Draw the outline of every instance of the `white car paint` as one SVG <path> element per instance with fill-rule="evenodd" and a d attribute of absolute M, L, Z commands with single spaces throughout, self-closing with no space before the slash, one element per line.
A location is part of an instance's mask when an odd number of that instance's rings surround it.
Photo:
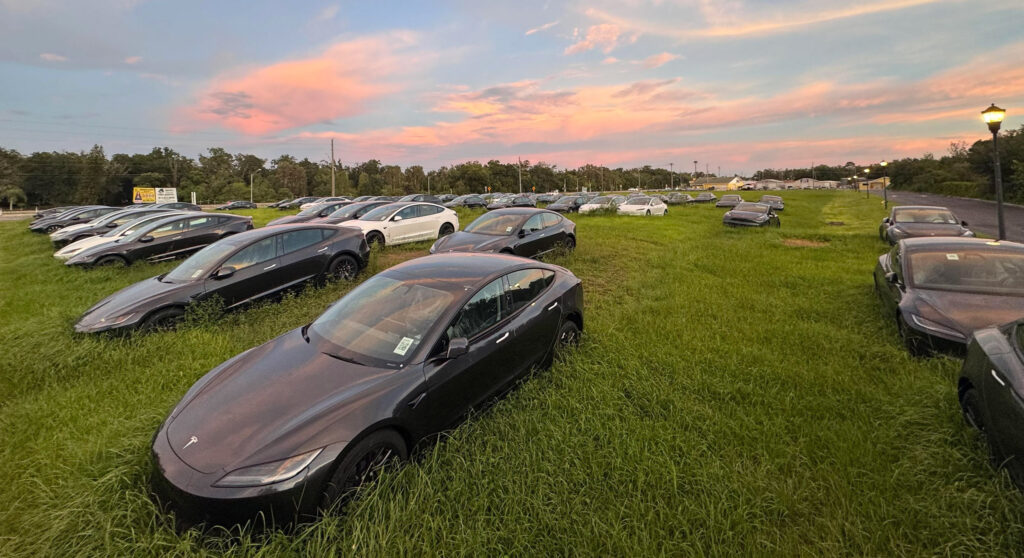
<path fill-rule="evenodd" d="M 453 232 L 459 230 L 459 220 L 455 211 L 436 204 L 423 202 L 405 202 L 385 205 L 369 212 L 359 219 L 342 222 L 340 226 L 360 229 L 366 235 L 377 231 L 384 236 L 385 245 L 393 245 L 428 240 L 438 239 L 441 226 L 446 223 L 451 225 Z M 376 215 L 384 218 L 380 220 L 369 220 L 365 217 Z"/>
<path fill-rule="evenodd" d="M 615 210 L 619 205 L 625 201 L 625 198 L 621 196 L 601 196 L 589 202 L 580 206 L 578 211 L 581 215 L 595 211 L 608 210 Z M 591 203 L 603 197 L 609 197 L 610 201 L 606 203 Z"/>
<path fill-rule="evenodd" d="M 70 243 L 54 253 L 54 257 L 63 260 L 67 260 L 79 252 L 88 248 L 115 241 L 129 232 L 134 230 L 138 225 L 145 224 L 151 221 L 165 218 L 181 212 L 175 211 L 168 211 L 170 212 L 148 215 L 132 221 L 106 234 L 89 237 Z M 117 236 L 107 236 L 116 231 L 120 231 Z"/>
<path fill-rule="evenodd" d="M 637 197 L 628 200 L 619 206 L 618 210 L 618 214 L 625 215 L 655 215 L 662 216 L 667 213 L 667 206 L 660 199 L 652 197 L 648 198 Z"/>

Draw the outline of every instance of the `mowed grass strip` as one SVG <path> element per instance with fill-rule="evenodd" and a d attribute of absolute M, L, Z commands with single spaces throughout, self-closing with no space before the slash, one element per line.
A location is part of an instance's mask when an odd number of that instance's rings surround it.
<path fill-rule="evenodd" d="M 149 439 L 164 415 L 197 377 L 236 353 L 310 320 L 352 285 L 337 284 L 216 320 L 200 319 L 179 331 L 125 339 L 72 337 L 70 327 L 82 310 L 114 290 L 165 268 L 145 265 L 116 272 L 67 270 L 52 260 L 44 242 L 17 222 L 0 226 L 0 333 L 6 341 L 0 393 L 0 555 L 226 555 L 624 554 L 914 554 L 1014 555 L 1024 544 L 1022 499 L 1004 476 L 988 468 L 982 445 L 959 418 L 954 387 L 958 362 L 943 358 L 916 361 L 907 357 L 873 293 L 870 272 L 885 246 L 875 237 L 881 207 L 851 193 L 787 192 L 781 230 L 723 229 L 720 208 L 672 207 L 667 218 L 578 216 L 578 251 L 555 261 L 579 274 L 586 287 L 586 335 L 579 349 L 431 447 L 422 458 L 386 476 L 345 514 L 287 532 L 244 532 L 235 537 L 175 532 L 146 496 Z M 428 243 L 378 253 L 373 269 L 425 253 Z"/>

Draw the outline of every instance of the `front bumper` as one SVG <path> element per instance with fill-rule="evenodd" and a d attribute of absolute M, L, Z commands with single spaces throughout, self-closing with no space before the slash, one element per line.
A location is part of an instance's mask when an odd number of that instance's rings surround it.
<path fill-rule="evenodd" d="M 723 224 L 728 226 L 749 227 L 759 227 L 766 226 L 770 221 L 758 222 L 748 220 L 732 219 L 723 219 Z"/>
<path fill-rule="evenodd" d="M 259 520 L 260 514 L 269 525 L 290 523 L 299 518 L 315 516 L 320 505 L 325 484 L 333 473 L 333 465 L 344 444 L 329 445 L 307 468 L 291 479 L 269 485 L 250 487 L 218 487 L 212 486 L 227 473 L 222 469 L 212 473 L 203 473 L 190 467 L 175 454 L 167 439 L 165 422 L 154 437 L 151 455 L 152 461 L 151 488 L 158 501 L 181 520 L 191 523 L 206 523 L 222 525 L 242 524 L 251 520 Z"/>

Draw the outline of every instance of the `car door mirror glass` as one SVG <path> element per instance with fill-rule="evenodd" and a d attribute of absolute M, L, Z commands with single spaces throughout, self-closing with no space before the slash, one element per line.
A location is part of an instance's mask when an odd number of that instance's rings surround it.
<path fill-rule="evenodd" d="M 146 235 L 139 238 L 139 242 L 146 243 L 154 241 L 154 237 L 150 235 Z"/>
<path fill-rule="evenodd" d="M 461 337 L 450 339 L 447 351 L 446 358 L 450 359 L 454 359 L 467 353 L 468 352 L 469 344 L 468 339 Z"/>
<path fill-rule="evenodd" d="M 230 277 L 234 275 L 236 271 L 236 268 L 231 266 L 224 266 L 219 269 L 214 273 L 213 277 L 216 279 L 225 279 Z"/>

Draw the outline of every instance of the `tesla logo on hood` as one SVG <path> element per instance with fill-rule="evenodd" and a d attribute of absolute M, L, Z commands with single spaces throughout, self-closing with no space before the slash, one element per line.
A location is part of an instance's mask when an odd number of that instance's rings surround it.
<path fill-rule="evenodd" d="M 190 440 L 189 441 L 186 445 L 182 447 L 182 450 L 186 449 L 190 446 L 198 442 L 198 438 L 195 436 L 191 436 Z"/>

